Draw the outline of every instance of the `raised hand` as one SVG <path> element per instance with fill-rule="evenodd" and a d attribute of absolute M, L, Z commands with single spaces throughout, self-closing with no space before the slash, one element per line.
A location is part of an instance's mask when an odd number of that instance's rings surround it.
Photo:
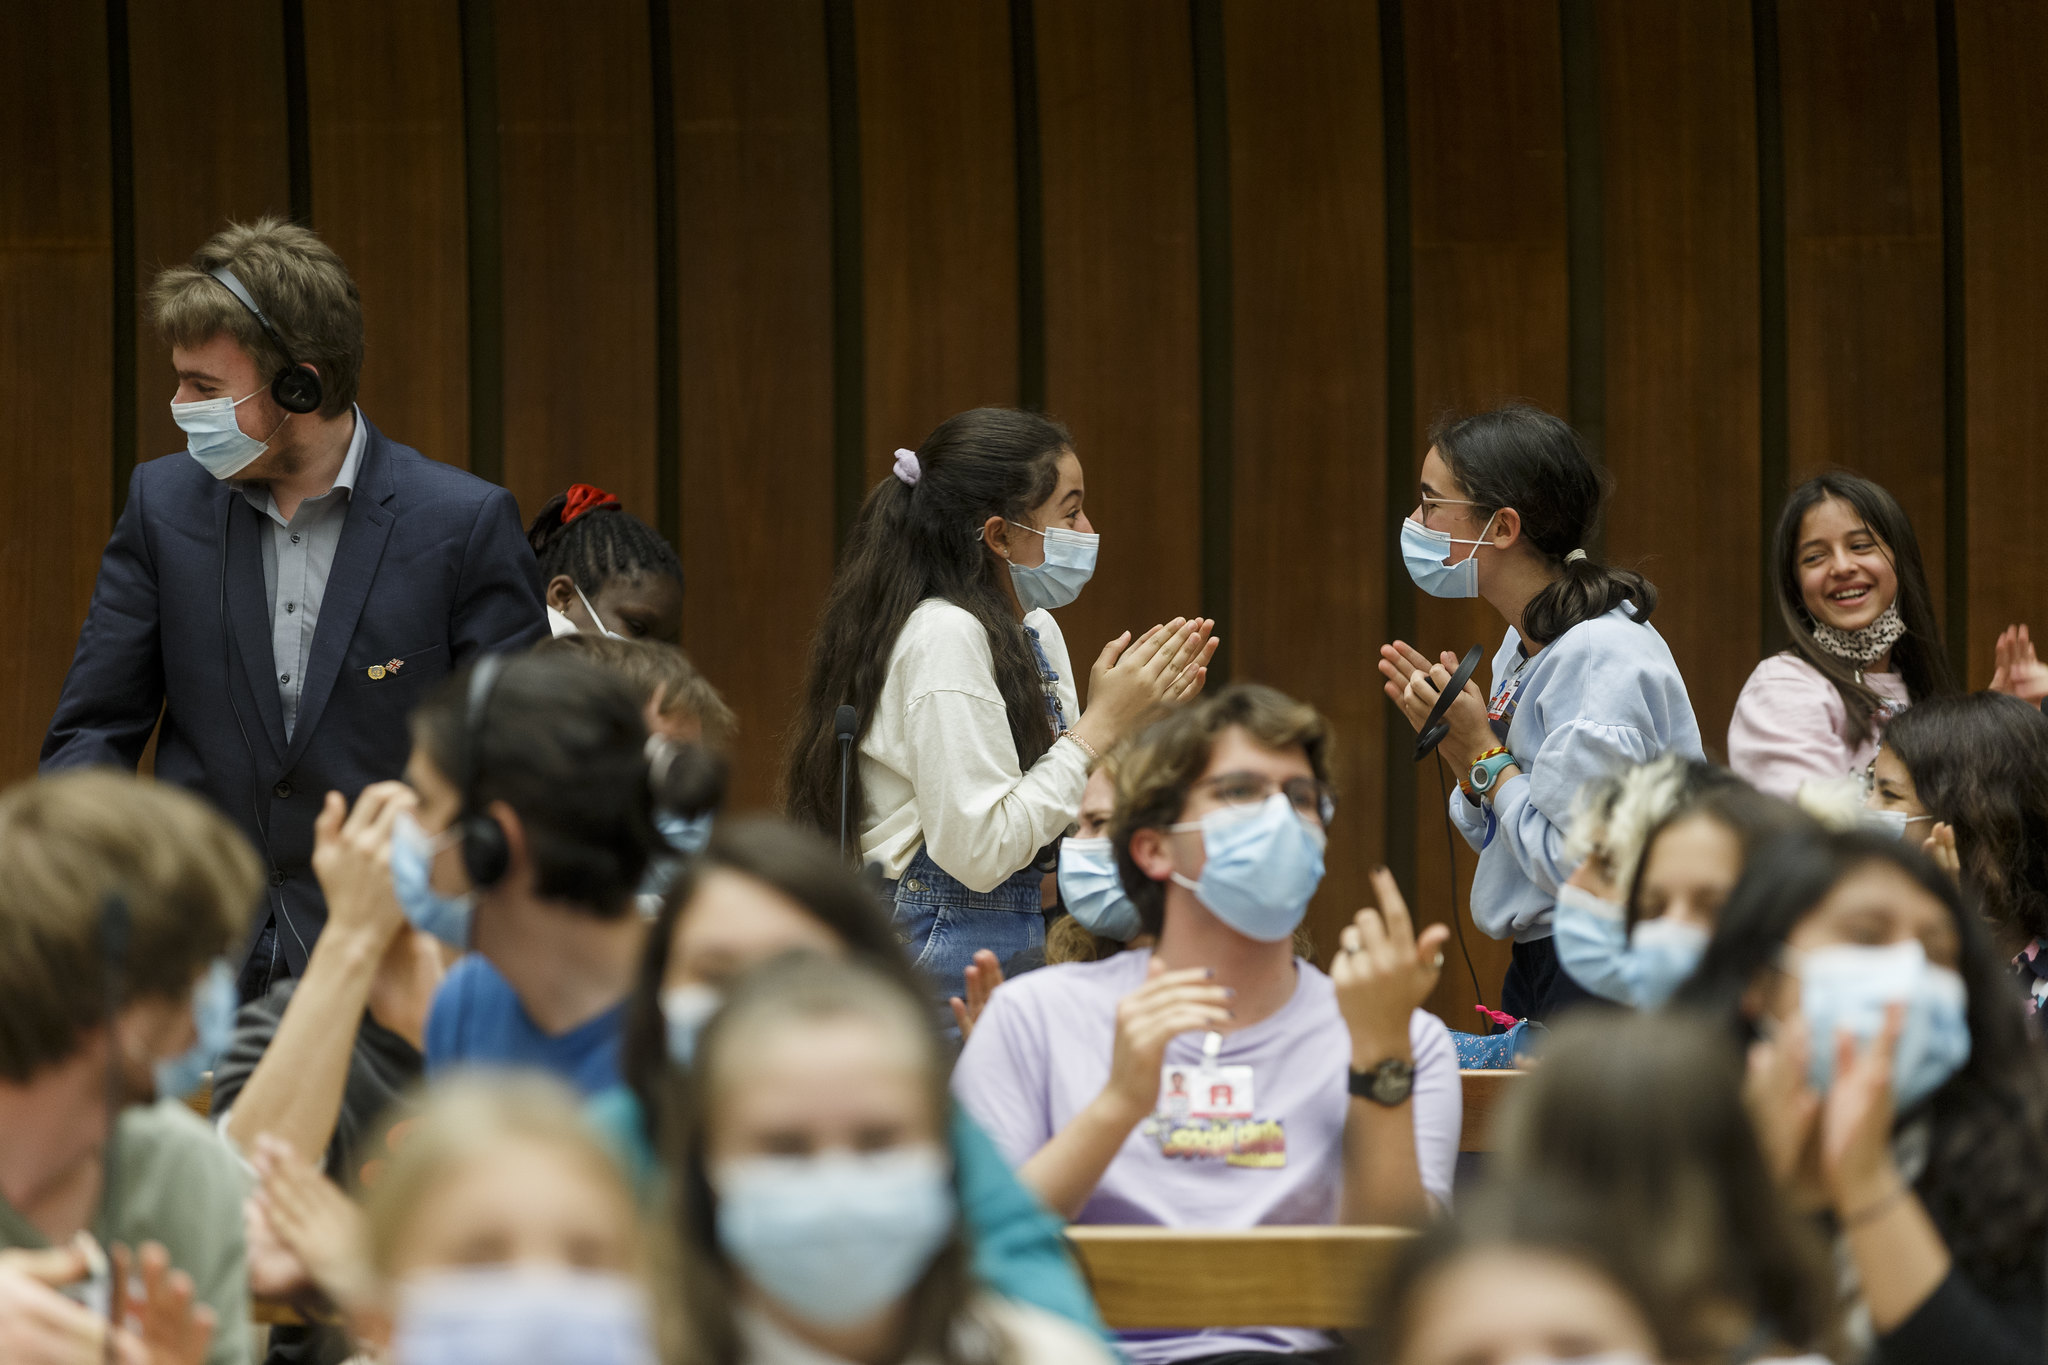
<path fill-rule="evenodd" d="M 1939 866 L 1953 878 L 1960 880 L 1960 864 L 1954 827 L 1946 822 L 1936 822 L 1922 845 L 1922 850 Z"/>
<path fill-rule="evenodd" d="M 1754 1042 L 1749 1049 L 1744 1086 L 1744 1100 L 1771 1173 L 1785 1190 L 1796 1189 L 1813 1158 L 1821 1100 L 1809 1081 L 1810 1035 L 1803 1016 L 1796 1015 L 1777 1026 L 1772 1037 Z"/>
<path fill-rule="evenodd" d="M 1995 671 L 1989 690 L 2007 693 L 2031 704 L 2039 705 L 2048 695 L 2048 667 L 2038 659 L 2026 624 L 2010 626 L 2000 634 L 1995 646 Z"/>
<path fill-rule="evenodd" d="M 379 947 L 388 942 L 404 922 L 392 885 L 389 858 L 392 828 L 399 813 L 415 810 L 417 803 L 413 790 L 402 782 L 386 781 L 365 787 L 351 810 L 338 792 L 329 792 L 315 823 L 312 863 L 329 907 L 326 933 L 361 934 Z"/>
<path fill-rule="evenodd" d="M 1460 660 L 1447 651 L 1434 664 L 1407 643 L 1398 640 L 1381 647 L 1378 667 L 1384 678 L 1383 690 L 1418 733 L 1424 726 L 1443 688 L 1447 686 Z M 1443 749 L 1454 767 L 1464 768 L 1495 743 L 1487 712 L 1487 703 L 1475 682 L 1469 680 L 1444 717 L 1451 727 Z"/>
<path fill-rule="evenodd" d="M 977 951 L 963 973 L 965 997 L 951 997 L 949 1003 L 960 1030 L 963 1043 L 969 1038 L 975 1025 L 994 991 L 1005 980 L 1000 962 L 992 950 L 982 949 Z"/>
<path fill-rule="evenodd" d="M 1117 1099 L 1134 1122 L 1156 1109 L 1164 1053 L 1170 1040 L 1184 1033 L 1219 1028 L 1233 1018 L 1229 1005 L 1233 992 L 1213 985 L 1213 971 L 1203 968 L 1168 971 L 1155 955 L 1148 964 L 1146 981 L 1119 1002 L 1111 1074 L 1104 1093 Z"/>
<path fill-rule="evenodd" d="M 1085 713 L 1074 729 L 1097 753 L 1106 753 L 1183 687 L 1183 675 L 1189 667 L 1204 668 L 1214 643 L 1207 638 L 1214 622 L 1176 618 L 1131 642 L 1128 631 L 1107 644 L 1093 666 Z"/>
<path fill-rule="evenodd" d="M 117 1244 L 111 1249 L 118 1305 L 116 1317 L 129 1325 L 129 1334 L 138 1337 L 147 1365 L 203 1365 L 217 1325 L 217 1315 L 209 1305 L 195 1301 L 195 1286 L 189 1274 L 171 1267 L 169 1254 L 160 1243 L 144 1242 L 134 1262 L 138 1264 L 143 1291 L 139 1302 L 131 1296 L 131 1259 L 126 1248 Z"/>
<path fill-rule="evenodd" d="M 1432 925 L 1416 935 L 1407 905 L 1391 872 L 1381 867 L 1371 876 L 1379 909 L 1363 908 L 1340 933 L 1339 950 L 1330 970 L 1339 1008 L 1352 1036 L 1354 1064 L 1371 1065 L 1388 1058 L 1408 1055 L 1410 1017 L 1435 988 L 1443 964 L 1442 949 L 1451 932 L 1446 925 Z"/>
<path fill-rule="evenodd" d="M 364 1302 L 370 1286 L 362 1212 L 337 1186 L 280 1140 L 268 1134 L 258 1137 L 254 1164 L 261 1184 L 252 1196 L 284 1245 L 296 1255 L 316 1284 L 337 1304 L 346 1307 Z"/>
<path fill-rule="evenodd" d="M 1845 1031 L 1829 1042 L 1837 1049 L 1834 1077 L 1820 1109 L 1820 1174 L 1837 1213 L 1849 1218 L 1893 1195 L 1904 1182 L 1892 1158 L 1890 1142 L 1894 1113 L 1892 1067 L 1907 1007 L 1896 1002 L 1887 1007 L 1884 1025 L 1877 1036 L 1864 1044 Z"/>

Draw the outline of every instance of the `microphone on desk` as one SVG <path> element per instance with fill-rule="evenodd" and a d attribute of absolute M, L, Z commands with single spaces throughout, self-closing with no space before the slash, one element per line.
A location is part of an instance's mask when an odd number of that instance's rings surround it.
<path fill-rule="evenodd" d="M 839 803 L 840 851 L 842 861 L 846 857 L 849 827 L 848 801 L 851 752 L 858 728 L 857 710 L 851 705 L 840 705 L 835 712 L 835 732 L 839 747 L 840 769 Z"/>

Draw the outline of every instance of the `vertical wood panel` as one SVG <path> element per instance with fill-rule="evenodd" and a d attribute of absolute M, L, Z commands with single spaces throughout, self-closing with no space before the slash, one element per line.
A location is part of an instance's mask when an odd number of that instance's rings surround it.
<path fill-rule="evenodd" d="M 218 0 L 197 23 L 190 7 L 172 0 L 129 0 L 137 288 L 145 294 L 158 269 L 187 262 L 196 249 L 231 218 L 245 221 L 266 213 L 286 215 L 290 210 L 282 12 L 275 0 Z M 158 341 L 145 307 L 137 306 L 137 461 L 185 448 L 185 440 L 168 413 L 175 385 L 168 348 Z"/>
<path fill-rule="evenodd" d="M 1174 4 L 1104 5 L 1087 0 L 1036 0 L 1043 176 L 1048 410 L 1069 424 L 1085 467 L 1090 515 L 1104 539 L 1100 567 L 1085 594 L 1060 617 L 1077 669 L 1084 672 L 1104 642 L 1126 628 L 1138 632 L 1161 620 L 1199 612 L 1200 396 L 1193 71 L 1188 7 Z"/>
<path fill-rule="evenodd" d="M 1944 578 L 1942 256 L 1936 41 L 1933 6 L 1917 0 L 1871 0 L 1851 6 L 1832 0 L 1780 0 L 1785 160 L 1787 325 L 1790 476 L 1795 483 L 1830 465 L 1847 466 L 1885 485 L 1912 514 L 1936 602 L 1942 601 Z"/>
<path fill-rule="evenodd" d="M 856 15 L 863 221 L 866 416 L 865 465 L 870 482 L 887 474 L 895 447 L 914 447 L 944 417 L 971 406 L 1017 402 L 1017 219 L 1010 21 L 1006 5 L 952 0 L 870 0 Z"/>
<path fill-rule="evenodd" d="M 461 46 L 458 0 L 305 0 L 309 141 L 315 226 L 348 265 L 361 291 L 366 335 L 366 358 L 360 400 L 367 417 L 388 435 L 442 461 L 468 464 L 468 359 Z"/>
<path fill-rule="evenodd" d="M 0 574 L 15 593 L 14 638 L 0 656 L 0 784 L 30 775 L 83 617 L 107 531 L 112 433 L 112 257 L 105 10 L 97 5 L 33 6 L 13 27 L 0 53 L 0 164 L 11 169 L 0 177 L 0 413 L 0 502 L 15 511 L 0 542 Z"/>
<path fill-rule="evenodd" d="M 2041 235 L 2048 216 L 2048 63 L 2048 7 L 2031 0 L 1956 0 L 1956 31 L 1959 68 L 1965 261 L 1968 481 L 1969 678 L 1976 687 L 1988 683 L 1994 636 L 2009 622 L 2030 621 L 2040 639 L 2048 560 L 2039 529 L 2048 522 L 2048 462 L 2043 459 L 2042 434 L 2048 427 L 2048 258 Z"/>
<path fill-rule="evenodd" d="M 1521 397 L 1561 415 L 1568 401 L 1567 225 L 1560 23 L 1556 7 L 1515 0 L 1478 0 L 1456 5 L 1413 3 L 1405 8 L 1412 186 L 1417 450 L 1389 452 L 1388 459 L 1421 465 L 1429 424 L 1447 412 L 1470 412 Z M 1444 918 L 1452 899 L 1440 784 L 1433 760 L 1417 769 L 1417 905 L 1426 919 Z M 1489 661 L 1503 636 L 1502 620 L 1484 601 L 1450 602 L 1416 593 L 1414 645 L 1430 656 L 1480 643 Z M 1463 933 L 1486 1003 L 1497 1006 L 1510 946 L 1475 931 L 1466 901 L 1476 860 L 1461 838 L 1454 838 Z M 1477 1031 L 1472 983 L 1454 941 L 1432 1006 L 1456 1029 Z M 1408 515 L 1413 506 L 1386 509 L 1388 518 Z"/>
<path fill-rule="evenodd" d="M 646 6 L 619 2 L 582 7 L 571 17 L 548 0 L 499 0 L 496 13 L 504 279 L 505 481 L 527 514 L 574 481 L 602 485 L 645 521 L 656 522 L 655 387 L 667 378 L 657 373 L 651 70 Z"/>
<path fill-rule="evenodd" d="M 1233 647 L 1237 673 L 1313 702 L 1331 718 L 1339 740 L 1333 759 L 1344 798 L 1323 888 L 1311 909 L 1310 930 L 1322 956 L 1335 949 L 1338 929 L 1370 896 L 1368 871 L 1383 860 L 1383 698 L 1371 682 L 1386 615 L 1380 576 L 1391 517 L 1385 503 L 1385 236 L 1377 16 L 1355 0 L 1309 0 L 1274 11 L 1252 0 L 1230 0 L 1223 9 L 1233 231 L 1235 422 Z"/>
<path fill-rule="evenodd" d="M 682 553 L 687 579 L 683 640 L 695 661 L 734 706 L 741 720 L 731 805 L 740 810 L 769 804 L 778 772 L 782 735 L 794 711 L 812 624 L 833 568 L 830 165 L 823 18 L 815 0 L 680 0 L 674 11 L 680 329 Z"/>
<path fill-rule="evenodd" d="M 1709 754 L 1722 757 L 1735 696 L 1756 662 L 1762 634 L 1759 613 L 1760 357 L 1754 65 L 1748 0 L 1704 0 L 1678 7 L 1609 2 L 1600 8 L 1607 303 L 1608 461 L 1618 488 L 1608 519 L 1608 558 L 1641 567 L 1662 593 L 1654 623 L 1670 644 L 1685 678 Z"/>

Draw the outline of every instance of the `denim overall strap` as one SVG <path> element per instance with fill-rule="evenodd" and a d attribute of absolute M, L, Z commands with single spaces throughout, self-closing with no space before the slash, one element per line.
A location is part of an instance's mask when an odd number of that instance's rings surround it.
<path fill-rule="evenodd" d="M 1068 728 L 1057 689 L 1060 678 L 1051 665 L 1038 633 L 1027 625 L 1024 629 L 1030 644 L 1040 677 L 1048 713 L 1048 719 L 1052 734 L 1056 738 Z"/>

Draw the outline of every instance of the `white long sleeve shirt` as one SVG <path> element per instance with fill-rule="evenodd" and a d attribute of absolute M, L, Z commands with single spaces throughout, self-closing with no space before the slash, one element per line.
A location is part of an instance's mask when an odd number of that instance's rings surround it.
<path fill-rule="evenodd" d="M 898 879 L 922 844 L 939 867 L 975 892 L 987 892 L 1029 864 L 1038 850 L 1064 832 L 1076 818 L 1090 760 L 1071 739 L 1058 741 L 1026 772 L 1020 768 L 985 629 L 968 611 L 944 599 L 932 598 L 917 606 L 900 631 L 858 758 L 865 799 L 859 825 L 862 861 L 880 863 L 887 878 Z M 1054 685 L 1069 723 L 1079 718 L 1080 705 L 1064 637 L 1049 613 L 1033 610 L 1023 620 L 1036 633 L 1058 681 Z"/>

